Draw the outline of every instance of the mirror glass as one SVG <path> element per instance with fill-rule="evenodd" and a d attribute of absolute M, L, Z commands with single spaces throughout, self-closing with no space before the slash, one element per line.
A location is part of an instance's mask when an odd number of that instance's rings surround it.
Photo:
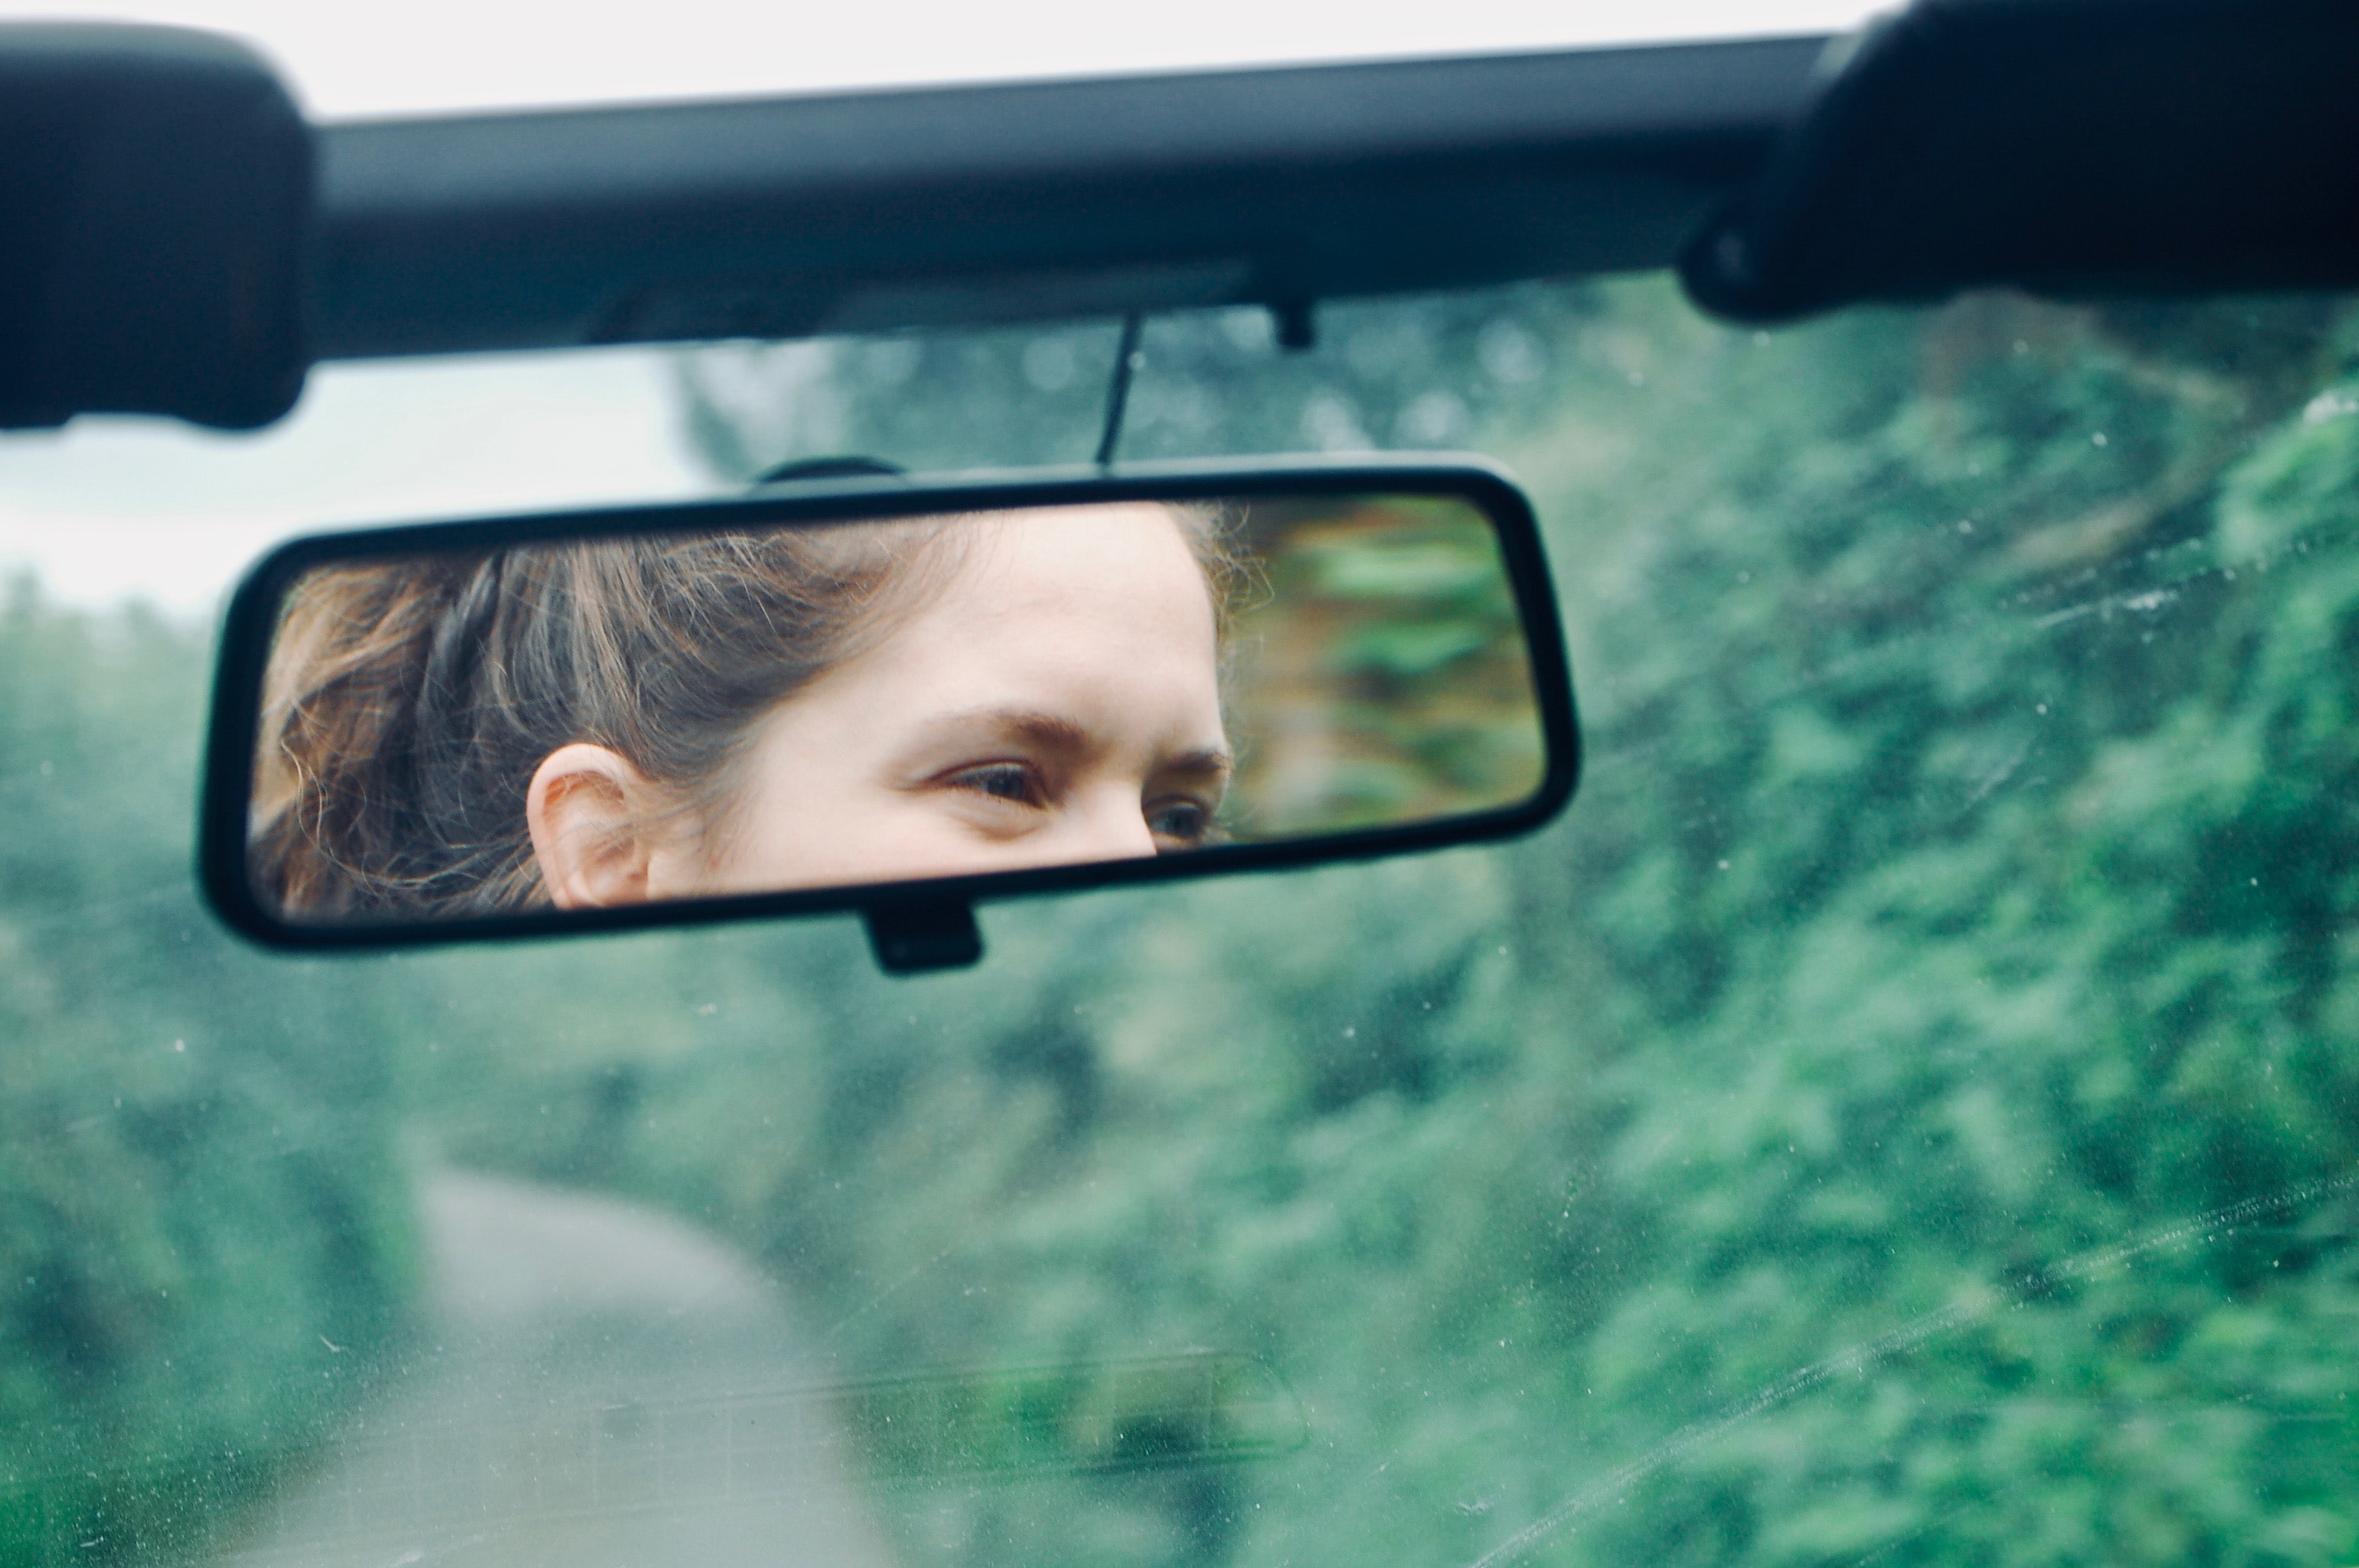
<path fill-rule="evenodd" d="M 1435 821 L 1517 806 L 1541 788 L 1548 754 L 1533 667 L 1497 526 L 1473 502 L 1443 494 L 1288 493 L 1185 501 L 1115 500 L 517 542 L 347 557 L 293 575 L 275 608 L 251 776 L 246 866 L 262 905 L 293 924 L 403 923 L 858 885 L 1207 852 Z"/>

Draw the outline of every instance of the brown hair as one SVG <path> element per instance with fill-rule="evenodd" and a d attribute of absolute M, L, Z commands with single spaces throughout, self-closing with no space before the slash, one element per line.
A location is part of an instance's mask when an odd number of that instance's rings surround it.
<path fill-rule="evenodd" d="M 744 739 L 769 708 L 887 634 L 948 579 L 965 556 L 973 519 L 935 516 L 863 524 L 569 542 L 324 568 L 302 579 L 287 597 L 269 661 L 255 782 L 249 863 L 259 892 L 289 916 L 339 921 L 495 913 L 547 902 L 525 817 L 533 772 L 553 750 L 578 740 L 607 746 L 708 812 L 730 793 Z M 1242 572 L 1217 514 L 1196 508 L 1169 508 L 1203 566 L 1220 617 Z"/>

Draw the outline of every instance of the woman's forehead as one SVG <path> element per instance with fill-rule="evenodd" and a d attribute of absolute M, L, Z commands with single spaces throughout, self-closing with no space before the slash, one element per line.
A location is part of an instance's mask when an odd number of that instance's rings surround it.
<path fill-rule="evenodd" d="M 935 713 L 1013 708 L 1069 716 L 1096 730 L 1122 716 L 1200 739 L 1219 734 L 1218 646 L 1209 589 L 1174 516 L 1159 505 L 1054 508 L 997 514 L 974 537 L 955 576 L 931 602 L 863 661 L 862 680 L 881 706 Z"/>
<path fill-rule="evenodd" d="M 1016 510 L 985 514 L 963 562 L 971 590 L 1006 604 L 1031 600 L 1080 608 L 1127 599 L 1166 601 L 1171 608 L 1210 606 L 1210 593 L 1181 519 L 1171 508 L 1156 503 L 1112 503 L 1096 504 Z"/>
<path fill-rule="evenodd" d="M 1164 503 L 1149 501 L 1107 502 L 1014 508 L 971 514 L 984 535 L 1040 533 L 1090 536 L 1114 536 L 1142 531 L 1158 537 L 1167 534 L 1186 546 L 1186 523 L 1178 509 Z"/>

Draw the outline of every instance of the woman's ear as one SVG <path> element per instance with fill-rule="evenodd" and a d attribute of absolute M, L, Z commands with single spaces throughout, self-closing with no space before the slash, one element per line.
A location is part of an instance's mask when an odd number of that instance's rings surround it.
<path fill-rule="evenodd" d="M 659 860 L 667 861 L 668 831 L 677 827 L 663 808 L 662 791 L 621 753 L 603 746 L 575 741 L 552 752 L 540 762 L 529 784 L 526 805 L 527 826 L 543 883 L 559 909 L 582 909 L 644 902 L 652 896 Z"/>

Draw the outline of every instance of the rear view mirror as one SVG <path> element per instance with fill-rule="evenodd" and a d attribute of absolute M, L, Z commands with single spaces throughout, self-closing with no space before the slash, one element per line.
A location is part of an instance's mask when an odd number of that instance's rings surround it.
<path fill-rule="evenodd" d="M 218 681 L 201 838 L 208 893 L 233 925 L 279 946 L 377 945 L 850 908 L 866 913 L 882 962 L 901 970 L 969 961 L 980 952 L 969 908 L 979 898 L 1381 855 L 1515 833 L 1552 816 L 1572 792 L 1577 750 L 1569 681 L 1535 524 L 1520 492 L 1486 465 L 1416 463 L 1160 470 L 931 483 L 874 479 L 687 505 L 321 535 L 282 546 L 258 566 L 232 601 Z"/>

